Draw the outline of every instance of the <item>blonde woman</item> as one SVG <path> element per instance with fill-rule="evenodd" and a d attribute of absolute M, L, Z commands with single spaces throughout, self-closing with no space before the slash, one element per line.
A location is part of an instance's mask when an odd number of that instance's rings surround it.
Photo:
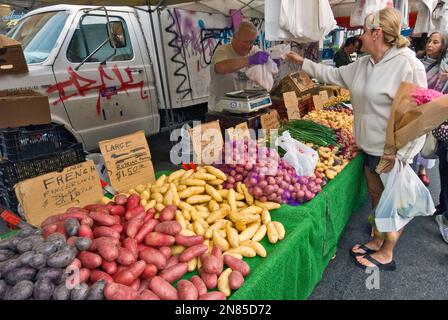
<path fill-rule="evenodd" d="M 383 155 L 387 127 L 393 99 L 402 81 L 410 82 L 426 89 L 427 83 L 425 69 L 422 63 L 415 57 L 415 53 L 408 48 L 409 41 L 400 35 L 401 29 L 400 15 L 394 8 L 387 8 L 367 16 L 363 28 L 363 33 L 360 39 L 362 43 L 361 50 L 367 54 L 352 64 L 338 68 L 331 67 L 315 63 L 292 52 L 288 54 L 287 60 L 300 64 L 305 72 L 322 81 L 335 84 L 350 89 L 354 114 L 354 135 L 358 146 L 364 151 L 365 157 L 364 170 L 373 208 L 377 206 L 384 188 L 380 176 L 374 171 L 378 163 L 382 159 L 387 160 L 388 166 L 382 172 L 391 172 L 396 158 L 409 162 L 420 150 L 424 142 L 424 137 L 410 143 L 398 151 L 396 155 Z M 377 267 L 384 270 L 395 270 L 396 266 L 393 256 L 393 251 L 404 229 L 383 234 L 375 230 L 373 238 L 368 243 L 355 245 L 350 252 L 359 267 Z"/>

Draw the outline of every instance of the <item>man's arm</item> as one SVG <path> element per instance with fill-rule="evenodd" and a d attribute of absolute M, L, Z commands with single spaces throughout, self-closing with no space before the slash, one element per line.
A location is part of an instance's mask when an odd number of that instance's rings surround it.
<path fill-rule="evenodd" d="M 247 57 L 241 57 L 243 58 L 230 59 L 224 60 L 215 64 L 214 69 L 215 67 L 215 73 L 218 74 L 227 74 L 235 72 L 245 67 L 249 66 L 249 58 Z"/>

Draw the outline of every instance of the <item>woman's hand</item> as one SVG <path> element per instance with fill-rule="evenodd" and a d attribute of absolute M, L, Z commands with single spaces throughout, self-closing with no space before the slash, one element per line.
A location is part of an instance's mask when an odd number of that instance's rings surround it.
<path fill-rule="evenodd" d="M 295 52 L 291 51 L 292 52 L 287 53 L 285 59 L 287 62 L 291 62 L 296 63 L 300 65 L 302 65 L 304 61 L 304 58 L 302 56 Z"/>
<path fill-rule="evenodd" d="M 392 155 L 385 155 L 381 156 L 381 160 L 385 161 L 388 163 L 382 168 L 384 169 L 380 172 L 382 173 L 386 173 L 390 172 L 393 168 L 395 163 L 396 156 L 394 154 Z"/>

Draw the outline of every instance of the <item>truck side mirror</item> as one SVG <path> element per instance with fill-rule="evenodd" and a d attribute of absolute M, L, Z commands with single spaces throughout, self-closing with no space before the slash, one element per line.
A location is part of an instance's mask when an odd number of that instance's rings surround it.
<path fill-rule="evenodd" d="M 112 21 L 107 24 L 108 28 L 109 40 L 110 45 L 114 48 L 118 49 L 121 48 L 126 47 L 126 39 L 122 22 L 120 21 Z"/>

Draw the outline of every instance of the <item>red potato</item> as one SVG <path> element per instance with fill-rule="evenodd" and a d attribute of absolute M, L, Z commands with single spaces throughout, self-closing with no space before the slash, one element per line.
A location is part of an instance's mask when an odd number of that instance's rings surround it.
<path fill-rule="evenodd" d="M 226 300 L 226 297 L 222 292 L 218 291 L 213 291 L 215 292 L 210 292 L 200 296 L 198 300 Z"/>
<path fill-rule="evenodd" d="M 135 194 L 133 194 L 129 196 L 127 200 L 126 207 L 127 211 L 128 211 L 138 206 L 139 206 L 140 200 L 140 196 Z"/>
<path fill-rule="evenodd" d="M 196 288 L 198 292 L 198 296 L 200 296 L 207 293 L 207 288 L 204 282 L 199 276 L 196 275 L 192 277 L 191 278 L 190 280 Z"/>
<path fill-rule="evenodd" d="M 139 253 L 139 258 L 144 261 L 148 264 L 153 264 L 160 270 L 164 269 L 166 267 L 167 261 L 164 255 L 159 251 L 153 248 L 148 247 L 148 248 L 144 250 Z"/>
<path fill-rule="evenodd" d="M 113 274 L 117 273 L 118 267 L 116 262 L 114 261 L 110 262 L 103 259 L 101 266 L 101 267 L 106 273 L 110 275 L 115 275 Z"/>
<path fill-rule="evenodd" d="M 74 287 L 79 284 L 84 283 L 85 283 L 89 280 L 90 276 L 90 270 L 86 268 L 81 268 L 79 271 L 79 277 L 77 276 L 71 276 L 68 278 L 66 283 L 71 286 Z"/>
<path fill-rule="evenodd" d="M 98 226 L 93 229 L 93 234 L 95 238 L 104 237 L 108 237 L 118 239 L 120 239 L 120 233 L 109 227 L 103 226 Z"/>
<path fill-rule="evenodd" d="M 118 216 L 120 217 L 125 215 L 126 211 L 126 208 L 124 206 L 120 205 L 113 205 L 109 210 L 111 215 Z"/>
<path fill-rule="evenodd" d="M 70 246 L 74 247 L 75 245 L 76 240 L 79 238 L 75 236 L 71 236 L 73 237 L 69 237 L 66 241 L 66 243 Z"/>
<path fill-rule="evenodd" d="M 134 238 L 138 243 L 143 242 L 148 233 L 154 231 L 155 227 L 159 224 L 159 221 L 155 219 L 151 219 L 147 221 L 146 221 L 138 231 Z"/>
<path fill-rule="evenodd" d="M 105 208 L 107 206 L 100 204 L 90 204 L 92 205 L 88 205 L 84 207 L 84 209 L 90 212 L 91 211 L 96 211 L 96 210 L 101 208 Z"/>
<path fill-rule="evenodd" d="M 172 256 L 172 252 L 170 247 L 160 247 L 158 250 L 165 256 L 167 260 Z"/>
<path fill-rule="evenodd" d="M 137 291 L 139 290 L 141 282 L 140 278 L 138 278 L 129 286 L 133 289 Z"/>
<path fill-rule="evenodd" d="M 118 271 L 114 276 L 114 278 L 115 282 L 129 286 L 142 274 L 146 267 L 146 263 L 144 261 L 140 260 L 135 263 L 129 267 L 121 271 Z"/>
<path fill-rule="evenodd" d="M 222 261 L 218 258 L 212 255 L 207 255 L 205 254 L 200 257 L 201 261 L 202 267 L 206 273 L 214 274 L 219 275 L 221 274 L 223 270 L 223 266 Z"/>
<path fill-rule="evenodd" d="M 151 232 L 146 235 L 145 239 L 145 243 L 149 246 L 155 247 L 170 246 L 174 244 L 176 239 L 172 236 L 161 233 L 155 232 Z"/>
<path fill-rule="evenodd" d="M 173 205 L 167 205 L 160 213 L 160 215 L 159 220 L 162 222 L 166 221 L 170 221 L 174 219 L 176 214 L 177 207 Z"/>
<path fill-rule="evenodd" d="M 67 213 L 54 215 L 49 217 L 42 222 L 41 225 L 42 228 L 50 224 L 56 223 L 59 222 L 63 222 L 68 219 L 73 218 L 80 220 L 81 220 L 86 217 L 88 217 L 88 215 L 83 212 L 70 212 L 72 213 Z"/>
<path fill-rule="evenodd" d="M 203 235 L 202 237 L 201 235 L 195 236 L 186 236 L 179 234 L 178 233 L 175 237 L 175 240 L 176 244 L 181 245 L 186 247 L 190 247 L 196 245 L 202 244 L 204 241 Z"/>
<path fill-rule="evenodd" d="M 82 225 L 87 225 L 91 228 L 93 227 L 94 223 L 93 219 L 90 217 L 85 217 L 87 218 L 83 218 L 80 223 Z"/>
<path fill-rule="evenodd" d="M 137 260 L 137 256 L 134 255 L 129 249 L 120 247 L 122 248 L 119 248 L 119 253 L 118 257 L 116 261 L 120 264 L 126 266 L 128 266 L 136 262 Z"/>
<path fill-rule="evenodd" d="M 114 200 L 117 205 L 125 205 L 127 203 L 128 197 L 127 199 L 126 195 L 118 194 L 120 195 L 115 196 Z"/>
<path fill-rule="evenodd" d="M 78 259 L 76 258 L 66 267 L 71 269 L 75 268 L 76 269 L 81 269 L 82 265 L 81 261 Z"/>
<path fill-rule="evenodd" d="M 238 271 L 232 271 L 230 274 L 229 279 L 230 289 L 235 290 L 241 287 L 244 283 L 244 278 L 242 274 Z"/>
<path fill-rule="evenodd" d="M 144 279 L 150 279 L 155 276 L 156 276 L 158 271 L 157 267 L 153 264 L 148 264 L 145 269 L 141 276 Z"/>
<path fill-rule="evenodd" d="M 199 244 L 201 245 L 196 245 L 188 248 L 183 251 L 179 258 L 180 263 L 181 262 L 187 262 L 199 256 L 200 256 L 208 251 L 208 246 L 204 244 Z"/>
<path fill-rule="evenodd" d="M 104 207 L 99 208 L 93 211 L 91 211 L 91 213 L 93 212 L 97 212 L 104 215 L 110 215 L 110 212 L 108 208 L 106 207 L 108 206 L 104 206 Z"/>
<path fill-rule="evenodd" d="M 146 211 L 145 222 L 149 220 L 154 219 L 154 218 L 156 212 L 155 208 L 151 208 Z"/>
<path fill-rule="evenodd" d="M 122 242 L 122 246 L 127 249 L 137 258 L 138 256 L 139 251 L 138 250 L 138 244 L 136 240 L 131 238 L 125 238 Z"/>
<path fill-rule="evenodd" d="M 140 253 L 140 252 L 149 248 L 152 248 L 143 243 L 138 243 L 137 247 L 138 249 L 139 255 Z"/>
<path fill-rule="evenodd" d="M 94 220 L 96 225 L 101 226 L 107 226 L 109 227 L 115 224 L 116 224 L 116 222 L 115 217 L 109 214 L 106 214 L 94 211 L 89 214 L 90 217 Z"/>
<path fill-rule="evenodd" d="M 220 247 L 216 246 L 214 246 L 211 252 L 211 255 L 217 258 L 219 262 L 220 270 L 221 270 L 219 274 L 223 271 L 224 264 L 222 256 L 222 249 Z"/>
<path fill-rule="evenodd" d="M 105 288 L 104 291 L 104 295 L 107 300 L 134 300 L 136 299 L 138 295 L 137 291 L 127 286 L 121 284 L 115 283 L 108 283 Z"/>
<path fill-rule="evenodd" d="M 176 221 L 167 221 L 160 223 L 155 227 L 155 231 L 173 236 L 177 235 L 178 234 L 182 231 L 182 226 Z"/>
<path fill-rule="evenodd" d="M 90 226 L 86 224 L 81 224 L 78 230 L 78 235 L 79 237 L 83 237 L 88 238 L 92 240 L 94 239 L 94 235 L 92 230 Z"/>
<path fill-rule="evenodd" d="M 52 224 L 49 224 L 45 227 L 43 229 L 42 234 L 45 240 L 48 236 L 56 232 L 57 228 L 58 228 L 58 224 L 56 223 Z"/>
<path fill-rule="evenodd" d="M 179 263 L 179 255 L 173 255 L 175 256 L 171 256 L 167 261 L 167 263 L 165 267 L 165 268 L 169 268 Z"/>
<path fill-rule="evenodd" d="M 149 289 L 155 293 L 161 300 L 178 300 L 178 294 L 176 288 L 175 288 L 168 282 L 164 279 L 159 276 L 155 276 L 151 281 L 149 285 Z"/>
<path fill-rule="evenodd" d="M 119 251 L 117 245 L 110 239 L 103 237 L 101 238 L 95 239 L 97 250 L 100 256 L 105 260 L 110 262 L 114 261 L 118 258 L 119 254 Z"/>
<path fill-rule="evenodd" d="M 138 292 L 140 294 L 145 290 L 147 290 L 150 282 L 150 279 L 145 279 L 141 281 L 140 286 Z"/>
<path fill-rule="evenodd" d="M 58 228 L 57 226 L 55 233 L 58 233 L 62 234 L 67 240 L 67 236 L 64 224 L 62 221 L 58 224 Z"/>
<path fill-rule="evenodd" d="M 76 213 L 87 214 L 85 215 L 89 214 L 89 211 L 83 208 L 77 207 L 73 207 L 68 209 L 67 208 L 66 213 Z"/>
<path fill-rule="evenodd" d="M 91 252 L 85 251 L 83 251 L 79 253 L 77 257 L 81 262 L 83 266 L 84 267 L 90 269 L 90 270 L 98 268 L 101 265 L 102 261 L 102 257 L 97 254 Z"/>
<path fill-rule="evenodd" d="M 134 238 L 137 234 L 140 228 L 143 226 L 144 220 L 143 218 L 138 218 L 140 219 L 134 219 L 130 220 L 128 224 L 126 229 L 126 233 L 127 237 Z"/>
<path fill-rule="evenodd" d="M 107 273 L 99 270 L 91 270 L 90 275 L 90 280 L 93 284 L 94 283 L 100 280 L 104 280 L 108 283 L 109 283 L 113 282 L 113 278 Z"/>
<path fill-rule="evenodd" d="M 140 206 L 135 207 L 132 209 L 126 211 L 125 216 L 126 220 L 130 220 L 138 216 L 139 216 L 143 215 L 143 219 L 146 215 L 144 208 L 145 207 L 138 205 Z"/>
<path fill-rule="evenodd" d="M 179 279 L 188 272 L 188 264 L 186 263 L 179 263 L 175 265 L 170 267 L 171 268 L 166 268 L 160 273 L 160 277 L 171 283 Z"/>
<path fill-rule="evenodd" d="M 120 224 L 115 224 L 110 227 L 110 228 L 117 232 L 121 234 L 123 231 L 123 226 Z"/>
<path fill-rule="evenodd" d="M 194 284 L 187 280 L 181 280 L 177 285 L 178 294 L 179 300 L 198 300 L 199 295 L 197 289 Z"/>
<path fill-rule="evenodd" d="M 110 212 L 110 211 L 116 204 L 116 203 L 112 201 L 113 202 L 109 202 L 106 206 L 106 209 L 109 210 L 109 214 Z"/>
<path fill-rule="evenodd" d="M 210 274 L 205 272 L 202 267 L 201 267 L 199 271 L 200 276 L 207 288 L 208 289 L 213 289 L 217 287 L 218 277 L 216 274 Z"/>
<path fill-rule="evenodd" d="M 144 289 L 137 298 L 137 300 L 160 300 L 160 299 L 155 293 L 148 289 Z"/>
<path fill-rule="evenodd" d="M 243 276 L 247 276 L 249 274 L 250 270 L 250 269 L 249 265 L 245 262 L 230 255 L 224 255 L 223 259 L 225 264 L 233 270 L 235 271 L 239 271 Z"/>

